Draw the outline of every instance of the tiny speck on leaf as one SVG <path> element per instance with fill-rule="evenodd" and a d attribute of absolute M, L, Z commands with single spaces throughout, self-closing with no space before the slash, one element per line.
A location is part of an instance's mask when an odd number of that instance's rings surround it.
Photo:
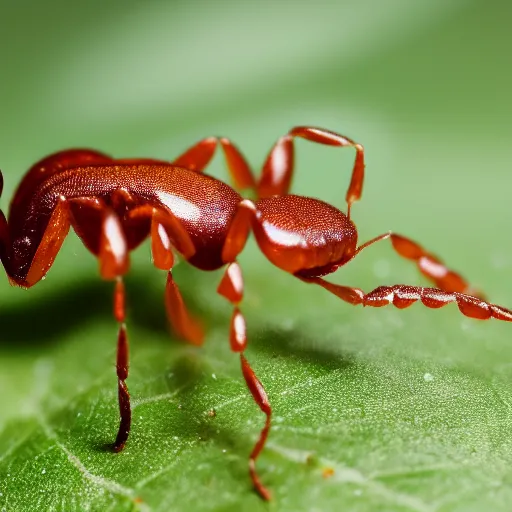
<path fill-rule="evenodd" d="M 325 467 L 324 469 L 323 467 L 322 474 L 323 478 L 327 479 L 333 476 L 335 472 L 333 468 L 331 467 Z"/>

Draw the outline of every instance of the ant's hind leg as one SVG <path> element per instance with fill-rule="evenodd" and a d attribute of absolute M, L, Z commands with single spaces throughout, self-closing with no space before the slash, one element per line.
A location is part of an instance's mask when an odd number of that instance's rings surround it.
<path fill-rule="evenodd" d="M 114 447 L 115 452 L 121 451 L 124 447 L 129 435 L 131 423 L 131 416 L 130 397 L 126 383 L 128 376 L 128 369 L 129 351 L 125 320 L 125 289 L 122 277 L 128 270 L 129 264 L 127 243 L 121 226 L 121 222 L 113 211 L 106 209 L 104 215 L 99 249 L 100 269 L 101 274 L 104 279 L 115 279 L 114 304 L 114 316 L 119 325 L 117 348 L 116 368 L 118 380 L 118 397 L 120 413 L 120 424 Z"/>
<path fill-rule="evenodd" d="M 69 204 L 67 200 L 60 200 L 52 213 L 50 220 L 35 254 L 25 280 L 21 286 L 31 287 L 46 275 L 53 263 L 69 230 L 70 225 Z"/>
<path fill-rule="evenodd" d="M 119 325 L 117 343 L 116 369 L 118 381 L 118 396 L 120 419 L 119 427 L 114 446 L 114 451 L 119 452 L 124 448 L 129 435 L 131 424 L 131 414 L 130 397 L 126 383 L 128 377 L 129 359 L 129 348 L 125 320 L 125 289 L 122 277 L 129 269 L 128 245 L 119 219 L 113 210 L 106 206 L 104 202 L 96 198 L 78 198 L 70 200 L 71 212 L 71 222 L 76 232 L 84 241 L 89 249 L 99 258 L 100 272 L 103 279 L 115 281 L 113 304 L 113 314 Z M 89 222 L 93 218 L 95 226 L 99 227 L 99 232 L 90 229 Z"/>
<path fill-rule="evenodd" d="M 114 447 L 115 452 L 121 451 L 124 447 L 129 435 L 131 423 L 131 414 L 130 397 L 126 383 L 128 377 L 129 357 L 129 350 L 125 319 L 125 289 L 122 277 L 117 277 L 115 286 L 114 297 L 114 315 L 119 324 L 116 364 L 116 369 L 118 380 L 118 398 L 120 414 L 120 424 Z"/>

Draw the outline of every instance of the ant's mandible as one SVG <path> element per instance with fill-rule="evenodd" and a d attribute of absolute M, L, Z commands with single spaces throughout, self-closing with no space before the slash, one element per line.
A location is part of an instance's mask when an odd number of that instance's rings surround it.
<path fill-rule="evenodd" d="M 196 346 L 203 342 L 203 333 L 199 322 L 190 315 L 172 275 L 173 247 L 192 265 L 202 270 L 213 270 L 227 266 L 217 291 L 233 305 L 230 332 L 231 350 L 240 353 L 242 374 L 252 395 L 267 419 L 249 458 L 249 469 L 253 484 L 264 500 L 271 497 L 255 470 L 255 462 L 265 444 L 270 428 L 272 410 L 264 388 L 244 355 L 247 342 L 245 319 L 239 307 L 243 297 L 243 279 L 237 256 L 242 250 L 250 231 L 254 233 L 260 249 L 273 264 L 305 282 L 319 285 L 349 304 L 378 307 L 390 305 L 404 309 L 419 300 L 427 307 L 436 309 L 454 301 L 462 314 L 473 318 L 512 321 L 512 311 L 475 297 L 466 281 L 415 242 L 403 236 L 389 232 L 358 246 L 356 227 L 350 217 L 351 204 L 361 198 L 365 168 L 363 146 L 340 134 L 314 127 L 295 127 L 277 142 L 266 159 L 259 180 L 255 179 L 244 157 L 229 139 L 212 137 L 203 139 L 171 163 L 152 159 L 114 159 L 100 152 L 84 149 L 60 151 L 36 163 L 22 180 L 11 203 L 8 222 L 0 210 L 0 258 L 12 284 L 28 288 L 43 278 L 50 268 L 71 225 L 89 250 L 98 257 L 101 277 L 115 281 L 114 315 L 119 324 L 117 348 L 117 368 L 120 423 L 114 449 L 121 452 L 128 438 L 131 421 L 130 396 L 125 382 L 128 376 L 128 344 L 125 323 L 125 291 L 122 277 L 129 269 L 129 252 L 150 236 L 154 266 L 168 272 L 165 295 L 166 312 L 176 333 Z M 346 195 L 347 215 L 321 200 L 289 194 L 294 164 L 294 141 L 296 137 L 331 146 L 354 147 L 356 154 L 350 184 Z M 433 282 L 437 288 L 403 285 L 381 286 L 366 294 L 360 289 L 333 284 L 321 278 L 346 264 L 372 243 L 389 238 L 397 254 L 415 262 L 421 273 Z M 219 143 L 236 189 L 252 189 L 258 197 L 254 202 L 243 198 L 225 183 L 203 174 Z M 0 195 L 3 182 L 0 172 Z"/>

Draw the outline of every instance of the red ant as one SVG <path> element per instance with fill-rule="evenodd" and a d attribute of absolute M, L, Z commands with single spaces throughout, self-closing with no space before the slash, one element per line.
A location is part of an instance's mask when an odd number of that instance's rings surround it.
<path fill-rule="evenodd" d="M 0 257 L 12 284 L 28 288 L 43 278 L 50 268 L 71 225 L 89 250 L 98 257 L 102 278 L 115 280 L 114 315 L 119 324 L 117 351 L 117 368 L 120 423 L 114 449 L 121 452 L 128 438 L 131 421 L 130 396 L 125 382 L 128 376 L 128 345 L 125 323 L 125 292 L 122 277 L 129 269 L 129 252 L 150 235 L 153 260 L 156 267 L 168 271 L 165 298 L 166 309 L 173 328 L 184 339 L 199 346 L 204 340 L 200 323 L 189 314 L 172 275 L 173 247 L 192 265 L 202 270 L 213 270 L 227 266 L 217 291 L 233 305 L 230 332 L 231 349 L 240 354 L 242 372 L 252 396 L 266 417 L 265 425 L 249 457 L 249 469 L 253 484 L 263 499 L 270 499 L 270 493 L 260 480 L 254 464 L 265 444 L 270 428 L 272 410 L 264 388 L 243 354 L 247 344 L 245 319 L 239 308 L 243 295 L 243 278 L 237 260 L 251 229 L 262 252 L 274 265 L 307 283 L 317 284 L 350 304 L 379 307 L 391 304 L 404 309 L 419 300 L 427 307 L 438 308 L 455 301 L 461 313 L 471 318 L 512 321 L 512 311 L 472 296 L 467 282 L 457 273 L 445 267 L 441 261 L 408 238 L 389 232 L 358 246 L 356 227 L 350 217 L 350 207 L 361 197 L 365 167 L 363 146 L 344 136 L 320 128 L 296 127 L 275 143 L 264 164 L 261 176 L 257 182 L 242 155 L 229 139 L 210 137 L 199 142 L 171 163 L 152 159 L 115 159 L 94 150 L 76 149 L 59 152 L 36 163 L 23 179 L 12 200 L 8 222 L 0 210 Z M 289 194 L 294 164 L 294 141 L 296 137 L 331 146 L 353 147 L 356 153 L 351 180 L 346 196 L 347 215 L 321 200 Z M 321 278 L 350 261 L 369 245 L 388 238 L 400 256 L 414 261 L 420 270 L 437 288 L 402 285 L 380 286 L 366 295 L 361 289 L 332 284 Z M 251 189 L 257 194 L 257 201 L 245 199 L 227 185 L 203 173 L 218 144 L 222 147 L 231 177 L 237 189 Z M 0 195 L 3 183 L 0 173 Z"/>

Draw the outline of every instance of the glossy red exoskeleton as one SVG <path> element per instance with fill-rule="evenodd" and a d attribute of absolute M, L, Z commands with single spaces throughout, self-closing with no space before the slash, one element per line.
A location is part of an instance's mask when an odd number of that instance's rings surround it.
<path fill-rule="evenodd" d="M 116 451 L 122 450 L 128 438 L 131 421 L 130 396 L 125 382 L 128 376 L 128 346 L 125 323 L 125 293 L 122 277 L 129 269 L 129 252 L 149 236 L 155 266 L 168 272 L 165 301 L 170 322 L 178 335 L 194 344 L 202 344 L 203 333 L 199 322 L 188 313 L 172 274 L 174 248 L 192 265 L 203 270 L 226 269 L 217 291 L 233 305 L 230 333 L 231 350 L 240 354 L 242 372 L 252 396 L 266 417 L 266 422 L 249 458 L 249 470 L 254 486 L 263 498 L 269 499 L 270 493 L 260 480 L 254 464 L 265 444 L 270 428 L 272 410 L 264 389 L 244 355 L 247 342 L 245 320 L 239 306 L 243 297 L 243 278 L 237 258 L 252 230 L 262 252 L 274 265 L 307 283 L 319 285 L 350 304 L 379 307 L 391 304 L 403 309 L 418 301 L 431 308 L 438 308 L 454 301 L 463 315 L 474 318 L 512 321 L 512 311 L 475 297 L 465 280 L 412 240 L 391 231 L 358 246 L 357 228 L 350 217 L 351 204 L 361 198 L 365 167 L 363 146 L 346 137 L 320 128 L 296 127 L 277 141 L 264 163 L 261 175 L 257 181 L 241 153 L 228 139 L 211 137 L 199 142 L 171 163 L 152 159 L 114 159 L 100 152 L 84 149 L 63 150 L 36 163 L 23 179 L 12 200 L 8 221 L 0 210 L 0 257 L 11 283 L 26 288 L 33 286 L 48 272 L 71 225 L 89 250 L 98 257 L 102 278 L 115 280 L 114 315 L 119 324 L 117 367 L 120 426 L 114 446 Z M 317 199 L 289 194 L 294 164 L 294 141 L 296 137 L 331 146 L 347 146 L 355 148 L 355 161 L 346 198 L 347 214 Z M 415 262 L 422 273 L 435 284 L 436 288 L 404 285 L 381 286 L 366 294 L 360 289 L 329 283 L 322 278 L 350 261 L 369 245 L 388 238 L 399 255 Z M 253 189 L 257 197 L 255 201 L 244 199 L 232 187 L 202 173 L 220 143 L 236 189 Z"/>

